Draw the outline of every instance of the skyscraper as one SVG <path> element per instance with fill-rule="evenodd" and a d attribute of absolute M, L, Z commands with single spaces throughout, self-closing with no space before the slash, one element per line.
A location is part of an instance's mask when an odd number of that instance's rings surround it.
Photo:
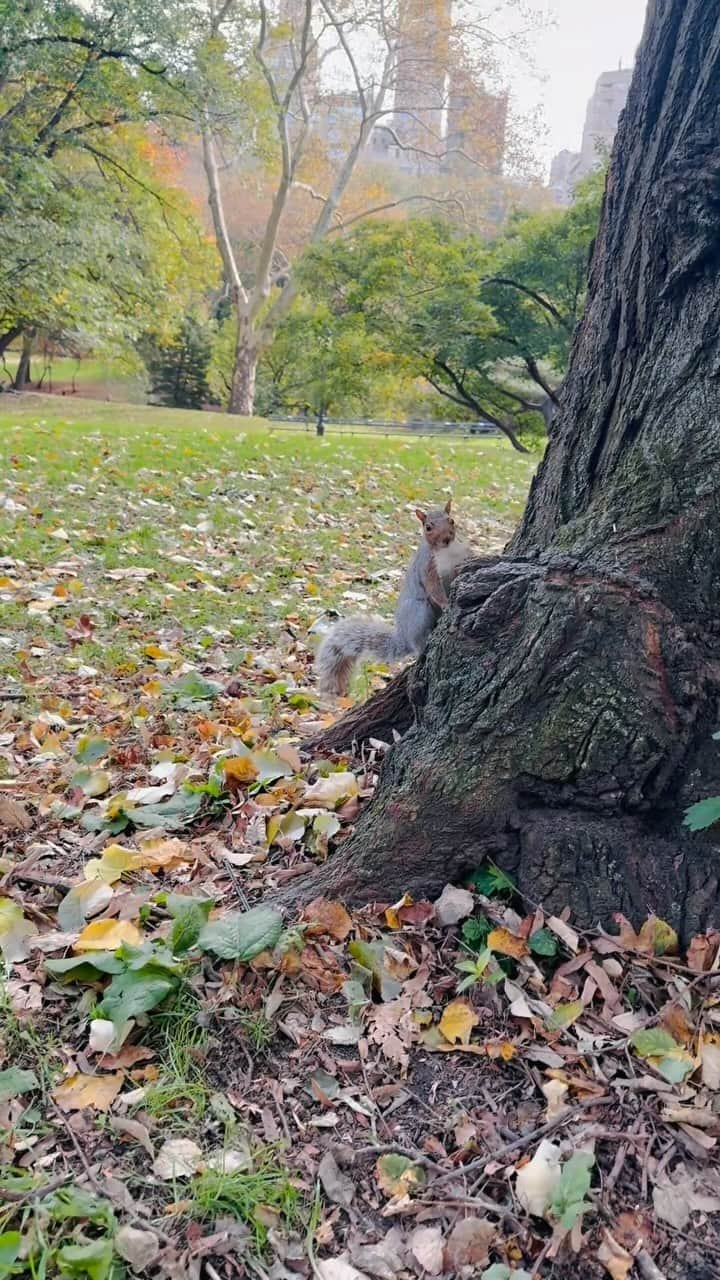
<path fill-rule="evenodd" d="M 443 154 L 450 45 L 452 0 L 401 0 L 399 8 L 399 26 L 395 85 L 393 126 L 403 148 L 410 148 L 405 154 L 403 166 L 422 172 L 432 165 L 432 158 Z"/>

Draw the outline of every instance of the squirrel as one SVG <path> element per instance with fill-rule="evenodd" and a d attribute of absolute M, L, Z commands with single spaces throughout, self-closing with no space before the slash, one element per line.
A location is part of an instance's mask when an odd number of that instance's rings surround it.
<path fill-rule="evenodd" d="M 323 640 L 316 659 L 319 687 L 324 693 L 346 694 L 353 666 L 365 653 L 389 662 L 424 652 L 429 637 L 448 601 L 446 590 L 460 564 L 468 560 L 472 554 L 468 546 L 456 536 L 455 522 L 451 515 L 451 499 L 444 508 L 425 511 L 418 508 L 415 513 L 423 528 L 423 540 L 412 558 L 398 600 L 393 627 L 380 619 L 358 616 L 343 620 L 333 626 Z"/>

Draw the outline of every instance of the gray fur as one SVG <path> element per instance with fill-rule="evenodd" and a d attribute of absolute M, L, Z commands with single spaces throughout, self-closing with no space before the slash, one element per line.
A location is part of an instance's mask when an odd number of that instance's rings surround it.
<path fill-rule="evenodd" d="M 358 616 L 341 621 L 332 627 L 322 642 L 316 661 L 319 687 L 325 693 L 346 694 L 353 667 L 362 656 L 367 655 L 389 662 L 423 652 L 430 634 L 440 615 L 440 609 L 430 601 L 425 584 L 425 576 L 434 554 L 424 539 L 410 563 L 397 603 L 394 626 L 373 618 Z"/>

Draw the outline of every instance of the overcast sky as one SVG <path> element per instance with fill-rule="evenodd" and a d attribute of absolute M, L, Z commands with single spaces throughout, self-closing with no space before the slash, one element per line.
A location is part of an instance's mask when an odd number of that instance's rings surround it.
<path fill-rule="evenodd" d="M 546 14 L 556 19 L 555 26 L 541 32 L 536 41 L 535 59 L 538 70 L 548 78 L 540 85 L 533 76 L 515 78 L 514 89 L 519 108 L 527 111 L 540 102 L 548 134 L 544 150 L 546 160 L 562 148 L 579 149 L 587 101 L 601 72 L 615 68 L 621 59 L 623 66 L 630 66 L 642 32 L 647 0 L 535 0 L 536 5 Z"/>

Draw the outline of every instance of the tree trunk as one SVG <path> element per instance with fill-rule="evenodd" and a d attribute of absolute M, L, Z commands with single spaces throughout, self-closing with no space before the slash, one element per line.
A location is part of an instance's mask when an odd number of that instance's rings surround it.
<path fill-rule="evenodd" d="M 21 334 L 22 330 L 21 326 L 14 326 L 0 335 L 0 357 L 2 357 L 13 341 Z"/>
<path fill-rule="evenodd" d="M 720 702 L 720 333 L 720 239 L 718 232 L 720 5 L 702 0 L 653 0 L 626 109 L 620 123 L 590 275 L 588 307 L 576 335 L 561 405 L 519 529 L 499 563 L 468 566 L 459 576 L 448 608 L 410 685 L 415 724 L 387 758 L 377 793 L 339 853 L 302 888 L 354 901 L 393 900 L 405 890 L 427 896 L 489 857 L 512 875 L 528 899 L 558 910 L 569 904 L 580 923 L 593 924 L 619 910 L 641 919 L 653 910 L 688 934 L 719 919 L 720 838 L 682 828 L 683 809 L 699 798 L 720 793 L 720 747 L 712 741 Z"/>
<path fill-rule="evenodd" d="M 253 415 L 255 394 L 257 368 L 259 353 L 247 323 L 241 318 L 239 325 L 235 352 L 228 412 L 246 416 Z"/>
<path fill-rule="evenodd" d="M 20 392 L 24 390 L 30 379 L 31 371 L 31 359 L 34 342 L 37 330 L 33 329 L 24 331 L 22 339 L 22 346 L 21 353 L 13 383 L 14 390 Z"/>

